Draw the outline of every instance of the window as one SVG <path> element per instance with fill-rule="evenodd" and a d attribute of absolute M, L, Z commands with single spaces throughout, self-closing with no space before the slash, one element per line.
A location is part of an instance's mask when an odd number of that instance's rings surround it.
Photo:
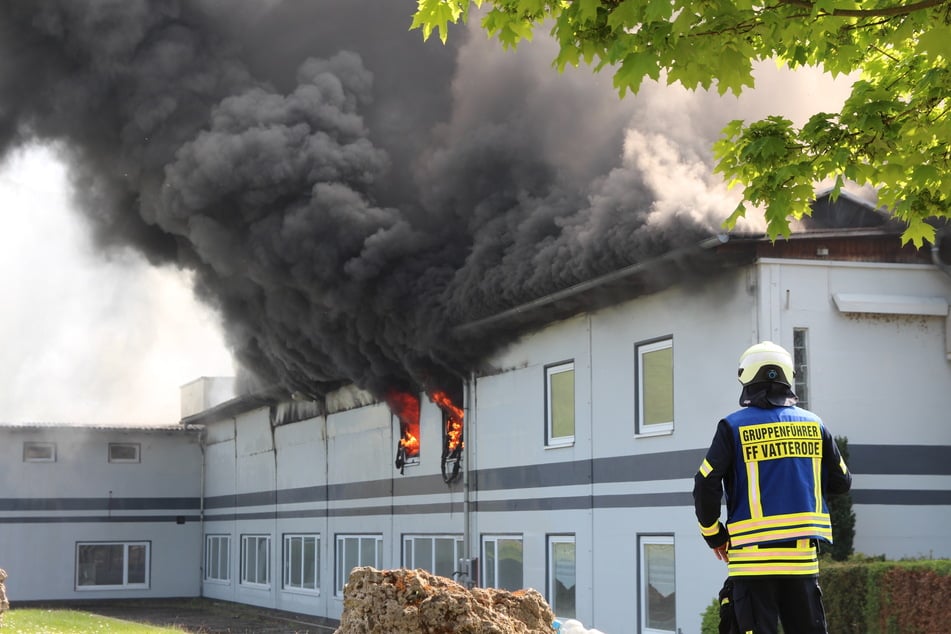
<path fill-rule="evenodd" d="M 353 568 L 360 566 L 371 566 L 375 568 L 382 568 L 383 544 L 382 535 L 337 535 L 336 540 L 336 549 L 335 558 L 336 564 L 335 577 L 335 592 L 336 596 L 342 596 L 344 586 Z"/>
<path fill-rule="evenodd" d="M 523 545 L 521 536 L 490 536 L 483 536 L 482 551 L 482 586 L 487 587 L 493 587 L 513 591 L 523 588 Z"/>
<path fill-rule="evenodd" d="M 575 424 L 575 391 L 574 366 L 572 362 L 545 367 L 546 381 L 546 446 L 553 446 L 569 445 L 574 442 Z"/>
<path fill-rule="evenodd" d="M 556 616 L 563 618 L 576 618 L 576 551 L 574 535 L 549 535 L 548 540 L 548 601 Z"/>
<path fill-rule="evenodd" d="M 270 545 L 271 539 L 269 535 L 243 535 L 241 545 L 241 583 L 249 585 L 268 586 L 270 582 Z"/>
<path fill-rule="evenodd" d="M 100 542 L 98 543 L 76 543 L 76 590 L 98 589 L 148 588 L 150 553 L 150 542 Z"/>
<path fill-rule="evenodd" d="M 639 536 L 639 576 L 641 633 L 646 634 L 658 634 L 676 632 L 676 621 L 674 547 L 673 536 Z"/>
<path fill-rule="evenodd" d="M 666 338 L 636 344 L 637 420 L 638 434 L 669 433 L 673 431 L 674 420 L 673 415 L 673 338 Z"/>
<path fill-rule="evenodd" d="M 140 462 L 140 445 L 137 443 L 108 443 L 108 461 L 111 463 L 136 463 Z"/>
<path fill-rule="evenodd" d="M 288 589 L 315 592 L 319 591 L 319 551 L 320 539 L 318 534 L 285 534 L 284 539 L 284 561 L 283 588 Z"/>
<path fill-rule="evenodd" d="M 807 338 L 808 330 L 804 328 L 794 328 L 793 333 L 794 379 L 794 390 L 799 399 L 798 405 L 803 408 L 809 409 L 808 373 L 807 348 Z"/>
<path fill-rule="evenodd" d="M 420 535 L 403 535 L 403 567 L 410 569 L 420 568 L 439 576 L 457 580 L 458 561 L 464 556 L 463 540 L 461 536 L 447 535 L 432 536 Z"/>
<path fill-rule="evenodd" d="M 205 579 L 211 581 L 230 582 L 230 535 L 206 535 L 205 564 Z"/>
<path fill-rule="evenodd" d="M 56 462 L 56 447 L 55 443 L 47 442 L 24 442 L 23 447 L 23 462 Z"/>

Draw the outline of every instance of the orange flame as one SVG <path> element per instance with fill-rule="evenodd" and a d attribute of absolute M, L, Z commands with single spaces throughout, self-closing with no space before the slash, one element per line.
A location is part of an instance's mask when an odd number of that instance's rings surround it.
<path fill-rule="evenodd" d="M 445 413 L 447 418 L 446 422 L 447 448 L 450 453 L 463 448 L 464 444 L 462 439 L 464 420 L 464 411 L 460 408 L 453 404 L 448 395 L 442 391 L 436 391 L 429 395 L 431 400 L 439 406 Z"/>
<path fill-rule="evenodd" d="M 419 455 L 420 449 L 420 401 L 415 395 L 391 389 L 387 391 L 385 399 L 392 412 L 399 418 L 401 425 L 401 438 L 398 444 L 404 448 L 406 457 L 415 457 Z"/>

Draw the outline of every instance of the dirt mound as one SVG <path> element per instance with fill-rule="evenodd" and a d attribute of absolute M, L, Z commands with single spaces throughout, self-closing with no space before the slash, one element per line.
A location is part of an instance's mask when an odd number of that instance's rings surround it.
<path fill-rule="evenodd" d="M 352 571 L 344 590 L 344 608 L 340 626 L 334 634 L 553 634 L 554 614 L 542 595 L 531 588 L 512 592 L 490 588 L 467 588 L 449 579 L 436 576 L 422 570 L 379 570 L 369 567 L 358 567 Z"/>

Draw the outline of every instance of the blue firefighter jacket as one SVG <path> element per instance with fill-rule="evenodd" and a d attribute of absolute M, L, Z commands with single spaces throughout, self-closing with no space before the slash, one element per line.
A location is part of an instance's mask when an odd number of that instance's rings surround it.
<path fill-rule="evenodd" d="M 729 541 L 729 571 L 731 576 L 752 575 L 789 575 L 818 574 L 815 540 L 832 541 L 831 523 L 824 496 L 827 492 L 838 493 L 849 491 L 851 476 L 829 432 L 816 414 L 795 406 L 761 408 L 752 406 L 734 412 L 720 421 L 714 440 L 695 478 L 694 492 L 695 508 L 702 535 L 712 548 Z M 720 502 L 725 488 L 728 518 L 725 527 L 720 521 Z"/>

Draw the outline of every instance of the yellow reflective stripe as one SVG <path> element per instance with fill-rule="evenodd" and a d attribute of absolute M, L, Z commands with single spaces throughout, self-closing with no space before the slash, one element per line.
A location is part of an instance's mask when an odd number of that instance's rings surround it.
<path fill-rule="evenodd" d="M 830 521 L 829 516 L 824 513 L 813 513 L 797 513 L 773 515 L 768 517 L 753 518 L 746 520 L 740 520 L 732 523 L 728 526 L 732 535 L 735 529 L 738 532 L 745 532 L 756 529 L 773 527 L 782 525 L 799 524 L 811 524 L 828 525 Z"/>
<path fill-rule="evenodd" d="M 779 574 L 786 575 L 817 575 L 819 571 L 818 561 L 813 562 L 793 563 L 763 563 L 744 565 L 734 565 L 731 561 L 728 565 L 728 571 L 730 576 L 746 576 L 775 575 Z"/>
<path fill-rule="evenodd" d="M 814 489 L 815 509 L 816 513 L 822 513 L 821 470 L 821 458 L 816 458 L 812 460 Z"/>
<path fill-rule="evenodd" d="M 731 534 L 730 540 L 733 545 L 742 546 L 770 541 L 782 541 L 800 538 L 804 536 L 815 536 L 826 539 L 831 542 L 832 538 L 831 528 L 827 529 L 818 527 L 800 527 L 791 529 L 766 531 L 744 536 L 739 536 Z"/>
<path fill-rule="evenodd" d="M 839 465 L 841 470 L 844 475 L 848 472 L 847 466 L 843 458 L 840 457 L 840 461 Z"/>
<path fill-rule="evenodd" d="M 760 492 L 758 472 L 758 462 L 749 462 L 747 466 L 748 494 L 749 505 L 752 518 L 760 518 L 763 516 L 762 505 L 760 497 Z"/>
<path fill-rule="evenodd" d="M 799 549 L 784 549 L 774 548 L 758 549 L 755 547 L 747 548 L 732 549 L 728 551 L 730 561 L 736 560 L 737 562 L 750 561 L 760 561 L 767 557 L 772 560 L 778 559 L 789 560 L 813 560 L 816 556 L 816 552 L 814 548 Z"/>
<path fill-rule="evenodd" d="M 717 535 L 719 532 L 719 519 L 709 526 L 705 526 L 699 523 L 701 534 L 706 537 L 711 537 Z"/>
<path fill-rule="evenodd" d="M 700 474 L 705 478 L 709 475 L 713 468 L 711 464 L 705 459 L 704 459 L 699 469 Z"/>

